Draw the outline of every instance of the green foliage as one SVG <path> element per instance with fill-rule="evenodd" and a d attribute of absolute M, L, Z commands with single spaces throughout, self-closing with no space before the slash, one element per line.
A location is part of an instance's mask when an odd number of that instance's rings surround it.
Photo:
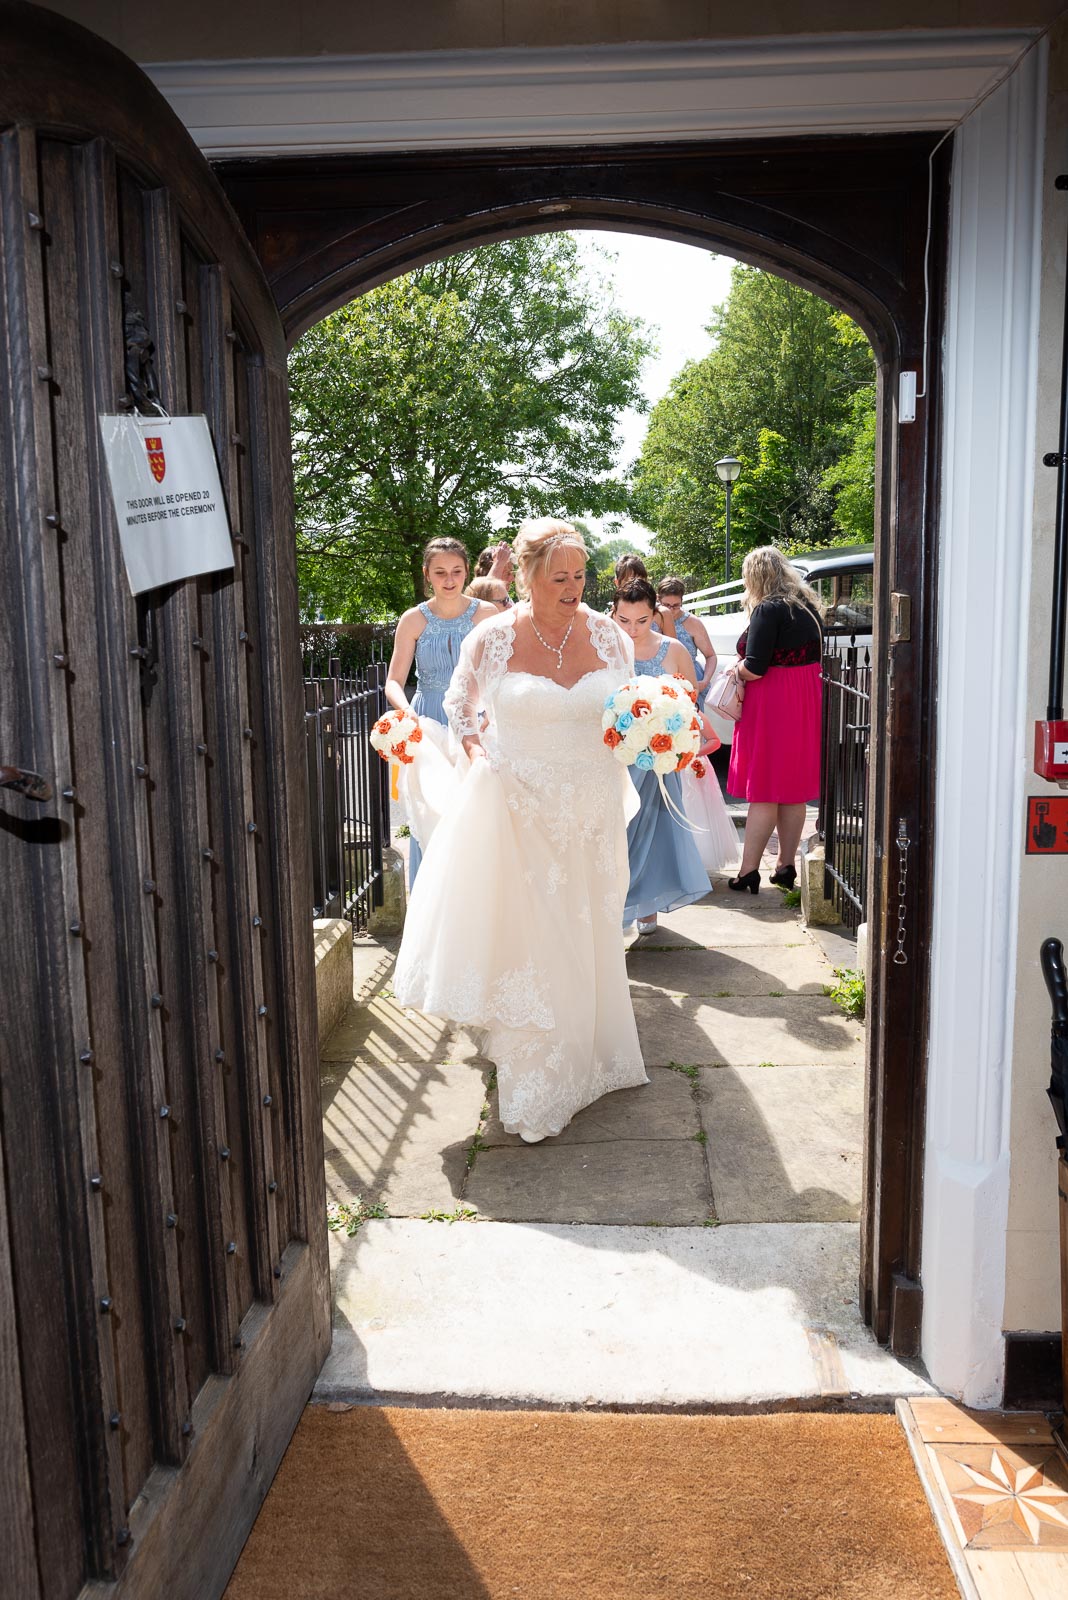
<path fill-rule="evenodd" d="M 672 1061 L 668 1063 L 669 1068 L 687 1077 L 694 1085 L 698 1082 L 699 1070 L 696 1065 L 682 1064 Z"/>
<path fill-rule="evenodd" d="M 420 1214 L 420 1220 L 438 1221 L 451 1223 L 456 1222 L 469 1222 L 477 1220 L 478 1212 L 473 1208 L 460 1205 L 450 1212 L 437 1207 L 430 1208 L 427 1212 Z"/>
<path fill-rule="evenodd" d="M 328 1229 L 335 1232 L 344 1230 L 347 1236 L 353 1237 L 365 1221 L 385 1218 L 389 1216 L 386 1207 L 379 1203 L 365 1203 L 361 1196 L 356 1196 L 351 1202 L 330 1202 L 327 1207 L 327 1223 Z"/>
<path fill-rule="evenodd" d="M 825 991 L 848 1016 L 862 1019 L 865 1013 L 866 999 L 865 977 L 863 973 L 854 969 L 835 968 L 836 983 L 825 987 Z"/>
<path fill-rule="evenodd" d="M 732 570 L 737 575 L 745 550 L 770 541 L 792 550 L 872 538 L 873 497 L 867 510 L 862 491 L 873 473 L 875 367 L 869 343 L 857 325 L 817 296 L 760 269 L 739 265 L 733 271 L 730 295 L 708 325 L 716 344 L 709 355 L 684 367 L 653 411 L 634 475 L 631 513 L 655 531 L 654 561 L 716 579 L 723 570 L 725 495 L 715 471 L 716 459 L 733 454 L 743 463 L 731 506 Z"/>
<path fill-rule="evenodd" d="M 363 295 L 319 323 L 301 339 L 290 357 L 299 574 L 302 613 L 349 621 L 396 612 L 421 597 L 420 551 L 432 536 L 457 536 L 474 555 L 494 534 L 493 517 L 503 506 L 512 525 L 528 514 L 602 515 L 627 508 L 627 488 L 614 473 L 617 416 L 627 407 L 645 407 L 639 383 L 642 360 L 651 348 L 640 323 L 619 313 L 605 284 L 582 268 L 572 236 L 555 234 L 483 247 L 416 270 Z"/>

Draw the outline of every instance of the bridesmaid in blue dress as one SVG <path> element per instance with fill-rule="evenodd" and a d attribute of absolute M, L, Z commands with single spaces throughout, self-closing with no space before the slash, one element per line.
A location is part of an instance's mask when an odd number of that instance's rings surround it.
<path fill-rule="evenodd" d="M 695 673 L 699 708 L 703 710 L 707 693 L 716 669 L 717 656 L 704 623 L 683 609 L 684 584 L 681 578 L 670 576 L 662 579 L 657 587 L 657 625 L 666 637 L 677 639 L 689 653 Z M 699 650 L 704 660 L 703 672 L 698 672 L 698 654 Z"/>
<path fill-rule="evenodd" d="M 405 612 L 398 623 L 385 689 L 386 698 L 393 708 L 429 718 L 444 726 L 448 723 L 442 704 L 465 637 L 477 623 L 499 614 L 496 606 L 464 595 L 469 573 L 469 558 L 465 545 L 453 538 L 432 539 L 423 552 L 423 577 L 431 597 Z M 409 845 L 409 888 L 414 883 L 422 857 L 422 847 L 413 833 Z M 414 661 L 418 688 L 409 704 L 405 687 Z"/>
<path fill-rule="evenodd" d="M 639 936 L 656 932 L 658 912 L 672 910 L 707 896 L 711 886 L 692 832 L 673 816 L 664 803 L 655 772 L 643 772 L 633 766 L 629 770 L 639 794 L 641 809 L 627 827 L 631 875 L 624 913 L 624 924 L 636 919 Z M 636 675 L 654 676 L 679 674 L 696 688 L 696 677 L 691 659 L 681 643 L 651 630 L 656 613 L 656 594 L 647 580 L 637 579 L 620 587 L 613 606 L 614 618 L 634 642 Z M 683 811 L 680 774 L 670 772 L 663 780 L 673 803 Z"/>

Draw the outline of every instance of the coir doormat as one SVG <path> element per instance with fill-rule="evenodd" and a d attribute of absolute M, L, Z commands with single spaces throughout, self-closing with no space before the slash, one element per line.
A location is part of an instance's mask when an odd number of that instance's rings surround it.
<path fill-rule="evenodd" d="M 226 1592 L 226 1600 L 706 1600 L 954 1600 L 957 1590 L 896 1419 L 882 1415 L 781 1414 L 742 1417 L 311 1407 L 306 1410 Z"/>

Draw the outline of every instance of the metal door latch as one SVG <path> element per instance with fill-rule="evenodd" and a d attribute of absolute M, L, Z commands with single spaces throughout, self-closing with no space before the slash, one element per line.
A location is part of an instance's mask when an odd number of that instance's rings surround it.
<path fill-rule="evenodd" d="M 909 642 L 911 638 L 911 595 L 896 591 L 891 593 L 890 602 L 890 643 Z"/>
<path fill-rule="evenodd" d="M 39 773 L 13 766 L 0 766 L 0 788 L 11 789 L 28 799 L 39 802 L 45 802 L 51 799 L 53 793 L 51 785 Z"/>

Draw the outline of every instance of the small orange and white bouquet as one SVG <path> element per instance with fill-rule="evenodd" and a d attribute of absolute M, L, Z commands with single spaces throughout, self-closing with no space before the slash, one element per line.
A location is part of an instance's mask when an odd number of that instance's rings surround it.
<path fill-rule="evenodd" d="M 639 677 L 628 681 L 606 699 L 602 722 L 604 743 L 611 749 L 617 760 L 642 772 L 654 772 L 665 804 L 687 827 L 692 826 L 678 809 L 664 786 L 664 776 L 684 769 L 693 762 L 701 743 L 701 727 L 696 704 L 696 694 L 685 677 L 664 675 L 657 677 Z"/>
<path fill-rule="evenodd" d="M 376 721 L 369 736 L 371 745 L 386 762 L 395 761 L 403 765 L 410 765 L 414 760 L 413 748 L 423 740 L 423 733 L 415 714 L 394 709 Z"/>

